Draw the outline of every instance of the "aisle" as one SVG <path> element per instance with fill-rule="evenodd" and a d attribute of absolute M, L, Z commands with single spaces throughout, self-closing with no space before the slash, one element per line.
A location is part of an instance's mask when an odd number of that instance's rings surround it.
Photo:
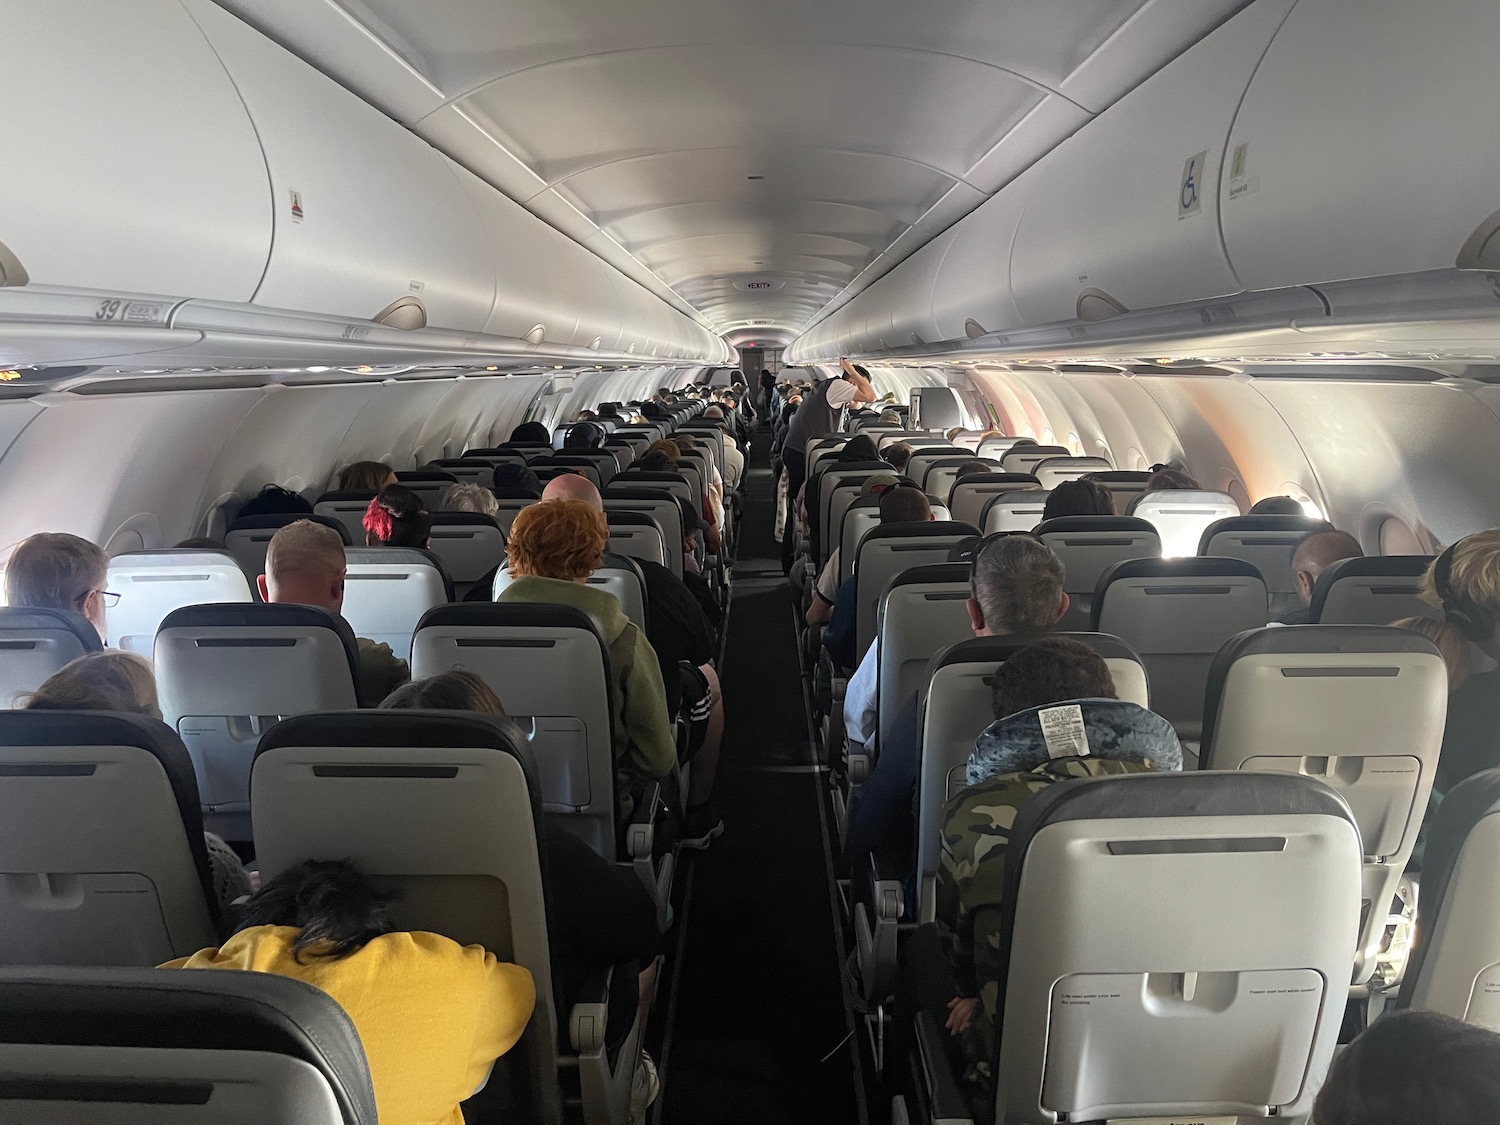
<path fill-rule="evenodd" d="M 727 704 L 727 728 L 716 794 L 727 828 L 709 851 L 690 855 L 678 877 L 679 964 L 669 960 L 666 979 L 676 981 L 661 999 L 650 1039 L 666 1079 L 652 1120 L 671 1125 L 762 1125 L 784 1122 L 853 1125 L 860 1120 L 850 1028 L 844 1008 L 823 822 L 823 781 L 810 750 L 792 621 L 792 593 L 781 573 L 778 546 L 772 536 L 775 492 L 767 463 L 769 436 L 758 432 L 750 462 L 746 517 L 735 581 L 723 675 Z"/>

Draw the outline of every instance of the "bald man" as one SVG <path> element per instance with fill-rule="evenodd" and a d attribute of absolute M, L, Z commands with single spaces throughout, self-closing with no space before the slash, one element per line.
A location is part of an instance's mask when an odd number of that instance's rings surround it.
<path fill-rule="evenodd" d="M 262 599 L 269 604 L 300 604 L 324 608 L 338 615 L 342 610 L 347 562 L 341 537 L 331 528 L 309 520 L 300 520 L 277 530 L 268 547 L 265 572 L 256 579 Z M 388 694 L 411 679 L 407 662 L 395 657 L 388 645 L 356 637 L 358 657 L 356 684 L 357 696 L 361 707 L 377 707 Z"/>
<path fill-rule="evenodd" d="M 1334 530 L 1315 532 L 1303 538 L 1294 552 L 1291 564 L 1296 593 L 1302 606 L 1280 617 L 1280 622 L 1289 625 L 1309 623 L 1312 596 L 1318 577 L 1330 566 L 1345 559 L 1365 557 L 1358 541 L 1347 532 Z"/>
<path fill-rule="evenodd" d="M 712 662 L 714 654 L 713 635 L 706 616 L 690 588 L 665 567 L 648 560 L 635 559 L 645 580 L 647 603 L 646 635 L 660 663 L 669 715 L 687 717 L 690 725 L 688 756 L 693 763 L 686 810 L 677 841 L 685 847 L 703 849 L 723 831 L 723 822 L 711 801 L 724 725 L 724 709 L 720 682 Z M 547 483 L 540 501 L 578 500 L 604 511 L 600 493 L 588 478 L 577 474 L 561 474 Z"/>

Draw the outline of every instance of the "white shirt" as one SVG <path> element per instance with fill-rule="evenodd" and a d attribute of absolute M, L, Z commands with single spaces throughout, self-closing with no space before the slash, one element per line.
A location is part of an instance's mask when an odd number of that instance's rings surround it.
<path fill-rule="evenodd" d="M 877 640 L 867 650 L 856 671 L 847 684 L 844 706 L 844 719 L 848 740 L 867 746 L 872 745 L 875 737 L 878 715 L 878 679 Z"/>
<path fill-rule="evenodd" d="M 834 385 L 830 387 L 827 393 L 827 402 L 832 409 L 839 409 L 845 407 L 852 403 L 860 389 L 847 379 L 838 378 L 834 381 Z"/>

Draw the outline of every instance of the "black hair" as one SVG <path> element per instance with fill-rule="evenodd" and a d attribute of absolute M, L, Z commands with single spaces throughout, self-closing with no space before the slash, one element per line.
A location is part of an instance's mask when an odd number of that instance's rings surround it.
<path fill-rule="evenodd" d="M 504 715 L 503 705 L 488 684 L 475 673 L 460 668 L 421 679 L 410 681 L 390 693 L 379 705 L 379 709 L 407 709 L 468 711 L 486 714 Z"/>
<path fill-rule="evenodd" d="M 427 548 L 432 522 L 431 516 L 419 496 L 407 487 L 398 484 L 386 487 L 369 503 L 362 521 L 366 534 L 366 545 L 420 548 Z"/>
<path fill-rule="evenodd" d="M 1043 520 L 1066 516 L 1106 516 L 1115 514 L 1113 496 L 1109 490 L 1097 482 L 1085 479 L 1063 480 L 1056 485 L 1046 500 L 1042 516 Z"/>
<path fill-rule="evenodd" d="M 528 465 L 512 463 L 499 464 L 494 470 L 492 491 L 500 498 L 540 498 L 543 487 L 539 478 Z"/>
<path fill-rule="evenodd" d="M 598 408 L 598 417 L 605 419 L 617 419 L 619 416 L 619 404 L 612 402 L 606 402 L 600 404 Z"/>
<path fill-rule="evenodd" d="M 240 507 L 236 514 L 236 519 L 257 516 L 287 514 L 311 515 L 314 507 L 305 498 L 298 494 L 275 484 L 267 484 L 253 497 Z"/>
<path fill-rule="evenodd" d="M 581 449 L 590 450 L 598 448 L 604 442 L 604 428 L 593 421 L 581 421 L 570 427 L 566 432 L 563 444 L 563 449 Z"/>
<path fill-rule="evenodd" d="M 858 434 L 851 438 L 838 453 L 837 461 L 844 462 L 869 461 L 879 459 L 879 453 L 874 439 L 865 434 Z"/>
<path fill-rule="evenodd" d="M 292 946 L 293 959 L 302 964 L 304 954 L 319 958 L 339 959 L 356 952 L 371 940 L 395 930 L 386 908 L 392 900 L 346 860 L 336 861 L 307 861 L 285 871 L 268 882 L 240 908 L 237 932 L 260 926 L 287 926 L 299 929 Z M 329 943 L 327 948 L 312 950 L 312 946 Z"/>
<path fill-rule="evenodd" d="M 509 439 L 511 443 L 528 444 L 542 444 L 550 446 L 552 442 L 552 438 L 546 426 L 540 422 L 530 421 L 521 424 L 513 429 Z"/>
<path fill-rule="evenodd" d="M 1164 464 L 1152 466 L 1151 476 L 1146 483 L 1144 491 L 1149 492 L 1168 490 L 1197 490 L 1201 487 L 1199 483 L 1183 470 Z"/>
<path fill-rule="evenodd" d="M 899 485 L 888 490 L 881 495 L 879 503 L 880 518 L 882 523 L 897 522 L 918 522 L 931 518 L 931 506 L 927 496 L 912 485 Z"/>
<path fill-rule="evenodd" d="M 1253 505 L 1250 510 L 1249 515 L 1286 515 L 1301 516 L 1305 515 L 1305 511 L 1301 503 L 1292 497 L 1284 495 L 1279 495 L 1264 498 Z"/>
<path fill-rule="evenodd" d="M 992 711 L 997 719 L 1033 708 L 1075 699 L 1117 697 L 1114 681 L 1106 663 L 1095 650 L 1079 641 L 1065 637 L 1050 637 L 1029 645 L 1010 656 L 996 671 L 992 687 Z"/>
<path fill-rule="evenodd" d="M 964 463 L 956 468 L 954 477 L 955 483 L 968 476 L 995 471 L 994 467 L 978 459 Z"/>
<path fill-rule="evenodd" d="M 650 450 L 639 459 L 638 466 L 642 471 L 651 472 L 675 472 L 677 468 L 676 462 L 663 450 Z"/>

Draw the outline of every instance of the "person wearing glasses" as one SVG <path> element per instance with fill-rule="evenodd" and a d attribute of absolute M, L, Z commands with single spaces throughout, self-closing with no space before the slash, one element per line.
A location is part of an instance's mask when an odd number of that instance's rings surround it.
<path fill-rule="evenodd" d="M 105 609 L 117 603 L 120 596 L 105 589 L 108 559 L 103 550 L 92 542 L 68 533 L 38 533 L 22 541 L 13 552 L 7 565 L 5 583 L 8 606 L 55 609 L 74 612 L 86 618 L 103 638 L 106 634 Z"/>

